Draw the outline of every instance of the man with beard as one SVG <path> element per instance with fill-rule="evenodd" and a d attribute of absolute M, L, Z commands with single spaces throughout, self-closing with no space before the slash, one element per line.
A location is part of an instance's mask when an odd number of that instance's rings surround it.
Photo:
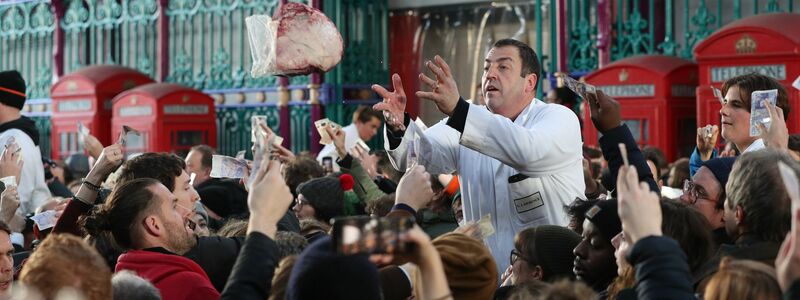
<path fill-rule="evenodd" d="M 192 260 L 181 256 L 190 250 L 196 243 L 192 230 L 187 224 L 194 211 L 179 204 L 178 198 L 166 187 L 155 179 L 143 178 L 131 180 L 117 186 L 109 201 L 85 220 L 86 230 L 92 232 L 106 230 L 110 231 L 116 243 L 127 250 L 119 259 L 115 271 L 126 270 L 133 271 L 154 284 L 160 291 L 163 299 L 219 299 L 219 294 L 202 268 Z"/>

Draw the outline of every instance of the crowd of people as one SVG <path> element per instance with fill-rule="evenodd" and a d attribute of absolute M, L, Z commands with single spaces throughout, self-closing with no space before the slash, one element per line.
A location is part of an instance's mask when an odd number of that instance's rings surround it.
<path fill-rule="evenodd" d="M 384 99 L 373 107 L 360 107 L 347 128 L 323 127 L 332 140 L 319 155 L 294 153 L 280 144 L 264 145 L 274 133 L 262 125 L 252 130 L 267 137 L 256 140 L 247 174 L 238 179 L 212 177 L 214 147 L 195 145 L 184 158 L 170 153 L 127 154 L 122 144 L 102 145 L 91 134 L 82 141 L 88 155 L 73 155 L 64 164 L 41 158 L 35 123 L 19 113 L 25 102 L 25 82 L 16 71 L 0 72 L 0 143 L 6 146 L 0 158 L 0 254 L 0 299 L 493 299 L 800 299 L 800 157 L 785 122 L 790 112 L 787 90 L 773 78 L 751 73 L 726 80 L 720 126 L 697 129 L 697 147 L 691 156 L 668 163 L 659 149 L 639 146 L 620 116 L 620 103 L 599 90 L 581 96 L 560 88 L 547 103 L 534 97 L 541 86 L 541 64 L 530 46 L 512 39 L 497 40 L 485 58 L 482 85 L 482 106 L 462 98 L 448 64 L 439 55 L 424 64 L 428 72 L 418 78 L 426 87 L 415 96 L 434 103 L 447 118 L 430 127 L 406 113 L 406 95 L 400 75 L 393 75 L 390 90 L 376 84 L 372 89 Z M 752 91 L 778 89 L 776 105 L 767 104 L 771 126 L 759 125 L 760 136 L 749 135 Z M 599 150 L 583 146 L 580 120 L 569 107 L 578 96 L 588 103 L 592 122 L 602 135 Z M 361 146 L 377 134 L 383 134 L 385 149 L 369 150 Z"/>

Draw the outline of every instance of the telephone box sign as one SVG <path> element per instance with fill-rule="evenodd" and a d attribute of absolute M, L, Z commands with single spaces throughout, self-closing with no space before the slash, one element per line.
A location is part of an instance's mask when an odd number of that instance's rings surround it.
<path fill-rule="evenodd" d="M 141 116 L 152 115 L 152 107 L 148 105 L 144 105 L 142 106 L 135 106 L 121 107 L 119 111 L 119 115 L 124 117 L 133 116 Z"/>
<path fill-rule="evenodd" d="M 90 110 L 92 106 L 92 100 L 86 99 L 82 99 L 80 100 L 72 100 L 68 101 L 58 102 L 57 109 L 58 107 L 58 112 L 67 112 L 86 111 Z"/>
<path fill-rule="evenodd" d="M 780 81 L 787 79 L 786 64 L 774 64 L 770 65 L 759 65 L 737 66 L 716 67 L 712 67 L 710 71 L 711 73 L 711 82 L 723 82 L 727 79 L 741 75 L 752 73 L 757 73 L 771 77 L 772 77 Z"/>
<path fill-rule="evenodd" d="M 169 115 L 207 115 L 209 111 L 208 105 L 164 105 L 164 114 Z"/>
<path fill-rule="evenodd" d="M 653 97 L 655 94 L 655 85 L 651 84 L 631 84 L 629 85 L 607 85 L 597 86 L 596 88 L 601 90 L 607 95 L 614 97 Z"/>

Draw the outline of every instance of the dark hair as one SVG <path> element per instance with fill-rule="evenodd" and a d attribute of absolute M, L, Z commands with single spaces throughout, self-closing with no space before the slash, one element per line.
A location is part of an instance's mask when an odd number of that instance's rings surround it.
<path fill-rule="evenodd" d="M 658 173 L 656 178 L 661 178 L 662 174 L 661 173 L 661 168 L 666 168 L 668 164 L 665 156 L 663 152 L 659 148 L 652 146 L 646 146 L 642 149 L 642 153 L 646 159 L 651 161 L 655 164 Z"/>
<path fill-rule="evenodd" d="M 125 162 L 123 169 L 117 180 L 117 185 L 121 184 L 127 181 L 142 178 L 149 178 L 156 179 L 171 191 L 174 191 L 176 187 L 175 179 L 181 175 L 185 168 L 185 162 L 177 156 L 173 154 L 163 153 L 150 153 L 145 153 Z"/>
<path fill-rule="evenodd" d="M 711 257 L 713 250 L 713 242 L 711 234 L 711 227 L 704 215 L 691 206 L 679 201 L 666 198 L 662 198 L 660 204 L 662 212 L 662 231 L 664 235 L 673 238 L 680 246 L 686 255 L 690 268 L 693 272 L 698 270 Z"/>
<path fill-rule="evenodd" d="M 565 87 L 557 87 L 555 90 L 555 94 L 556 98 L 560 100 L 562 104 L 570 104 L 575 105 L 578 101 L 578 95 L 570 90 L 569 88 Z"/>
<path fill-rule="evenodd" d="M 357 121 L 361 123 L 366 123 L 371 121 L 375 118 L 382 120 L 382 115 L 379 111 L 374 110 L 369 106 L 359 106 L 353 114 L 352 119 L 353 124 Z"/>
<path fill-rule="evenodd" d="M 10 235 L 12 233 L 10 228 L 8 224 L 3 221 L 0 221 L 0 231 L 3 231 Z"/>
<path fill-rule="evenodd" d="M 541 66 L 536 52 L 528 45 L 518 40 L 508 38 L 496 41 L 493 45 L 493 48 L 497 48 L 509 46 L 517 47 L 521 61 L 521 77 L 525 77 L 531 74 L 536 75 L 537 79 L 535 88 L 537 88 L 541 79 Z"/>
<path fill-rule="evenodd" d="M 800 151 L 800 134 L 792 134 L 789 136 L 788 147 L 789 149 L 793 151 Z"/>
<path fill-rule="evenodd" d="M 324 176 L 324 170 L 315 159 L 305 155 L 299 155 L 292 161 L 285 165 L 284 174 L 284 179 L 288 187 L 295 197 L 297 196 L 296 188 L 302 183 L 312 179 Z"/>
<path fill-rule="evenodd" d="M 585 215 L 587 211 L 593 207 L 598 201 L 597 199 L 592 199 L 584 200 L 577 197 L 573 202 L 563 207 L 570 220 L 570 223 L 575 225 L 574 230 L 577 234 L 581 235 L 583 229 L 582 224 L 585 219 Z"/>
<path fill-rule="evenodd" d="M 191 148 L 191 151 L 195 151 L 201 154 L 202 155 L 201 162 L 201 166 L 208 169 L 212 168 L 212 158 L 215 153 L 216 155 L 216 151 L 211 147 L 207 145 L 196 145 Z"/>
<path fill-rule="evenodd" d="M 727 196 L 727 205 L 729 209 L 736 209 L 737 206 L 742 207 L 745 216 L 744 221 L 747 230 L 764 241 L 781 243 L 789 229 L 791 221 L 790 206 L 791 200 L 787 192 L 782 186 L 782 179 L 779 172 L 777 162 L 780 161 L 791 167 L 795 173 L 800 173 L 800 166 L 787 154 L 773 149 L 766 149 L 757 151 L 745 153 L 737 159 L 732 169 L 726 186 Z"/>
<path fill-rule="evenodd" d="M 159 184 L 157 180 L 150 178 L 140 178 L 131 180 L 117 185 L 109 200 L 102 205 L 96 207 L 89 215 L 81 217 L 79 223 L 85 232 L 93 236 L 97 236 L 109 230 L 112 234 L 115 242 L 120 246 L 127 249 L 133 248 L 133 241 L 139 239 L 140 229 L 135 224 L 146 214 L 157 208 L 156 196 L 150 187 Z"/>
<path fill-rule="evenodd" d="M 745 109 L 749 112 L 751 108 L 751 93 L 755 91 L 777 89 L 778 91 L 778 95 L 776 101 L 776 106 L 780 107 L 783 111 L 784 118 L 788 120 L 788 118 L 790 111 L 790 105 L 787 92 L 783 85 L 771 77 L 756 73 L 750 73 L 731 78 L 725 81 L 722 87 L 723 96 L 727 93 L 730 88 L 735 86 L 739 88 L 739 95 L 745 106 Z"/>
<path fill-rule="evenodd" d="M 680 158 L 673 163 L 670 169 L 670 173 L 674 173 L 675 174 L 673 182 L 668 182 L 668 185 L 673 188 L 679 189 L 683 189 L 683 184 L 685 180 L 690 179 L 690 172 L 689 168 L 690 162 L 688 158 Z M 724 191 L 724 186 L 720 189 Z"/>

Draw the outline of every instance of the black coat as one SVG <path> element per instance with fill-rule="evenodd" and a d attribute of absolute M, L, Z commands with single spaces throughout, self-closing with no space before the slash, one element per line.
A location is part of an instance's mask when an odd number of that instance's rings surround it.
<path fill-rule="evenodd" d="M 636 269 L 636 299 L 695 299 L 694 292 L 692 288 L 691 275 L 686 256 L 677 242 L 668 237 L 661 237 L 651 236 L 639 240 L 633 247 L 628 255 L 628 260 Z"/>
<path fill-rule="evenodd" d="M 263 234 L 256 232 L 249 234 L 241 251 L 241 255 L 237 258 L 231 275 L 227 285 L 221 294 L 220 299 L 234 299 L 238 300 L 243 299 L 263 300 L 268 298 L 270 294 L 272 278 L 279 261 L 279 249 L 277 244 L 268 237 Z"/>

